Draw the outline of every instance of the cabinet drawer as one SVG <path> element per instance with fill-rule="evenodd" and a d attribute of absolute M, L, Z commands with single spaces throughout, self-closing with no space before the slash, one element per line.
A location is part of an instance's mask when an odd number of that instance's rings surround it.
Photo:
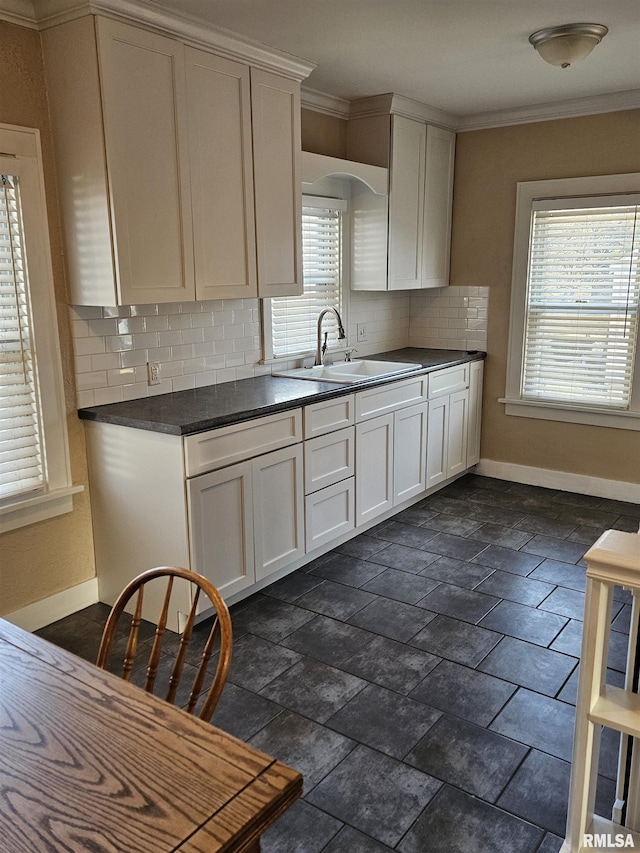
<path fill-rule="evenodd" d="M 354 475 L 355 442 L 354 437 L 354 426 L 310 440 L 304 442 L 305 482 L 305 494 L 309 494 L 327 486 L 331 485 Z"/>
<path fill-rule="evenodd" d="M 186 476 L 190 477 L 302 441 L 302 423 L 301 408 L 273 415 L 189 436 L 184 441 Z"/>
<path fill-rule="evenodd" d="M 427 399 L 427 378 L 421 375 L 369 390 L 356 393 L 356 422 L 360 422 L 395 410 L 400 408 L 418 403 Z"/>
<path fill-rule="evenodd" d="M 320 546 L 333 541 L 343 534 L 354 529 L 354 479 L 350 478 L 305 497 L 306 552 L 309 553 Z"/>
<path fill-rule="evenodd" d="M 354 395 L 350 394 L 343 397 L 309 405 L 304 408 L 304 438 L 308 439 L 353 425 L 354 421 Z"/>
<path fill-rule="evenodd" d="M 429 399 L 444 395 L 469 387 L 469 364 L 462 364 L 434 372 L 429 375 Z"/>

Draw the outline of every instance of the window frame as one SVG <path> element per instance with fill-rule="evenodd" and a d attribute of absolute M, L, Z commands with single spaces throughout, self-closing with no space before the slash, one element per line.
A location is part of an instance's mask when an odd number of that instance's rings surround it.
<path fill-rule="evenodd" d="M 330 208 L 333 201 L 337 206 L 344 207 L 341 223 L 341 300 L 340 313 L 347 338 L 339 346 L 327 349 L 329 354 L 337 354 L 349 349 L 349 304 L 350 282 L 349 278 L 351 250 L 350 233 L 349 184 L 339 179 L 329 179 L 317 184 L 318 188 L 325 191 L 320 195 L 304 191 L 302 201 L 302 207 L 309 206 Z M 262 299 L 263 351 L 263 363 L 277 363 L 281 365 L 286 361 L 305 359 L 315 355 L 315 349 L 295 352 L 279 355 L 273 353 L 271 298 Z"/>
<path fill-rule="evenodd" d="M 0 172 L 19 177 L 24 239 L 24 253 L 28 268 L 32 327 L 31 332 L 36 365 L 40 415 L 44 487 L 40 490 L 9 496 L 0 500 L 0 533 L 72 511 L 72 495 L 83 490 L 83 486 L 72 486 L 65 402 L 49 236 L 40 136 L 37 129 L 0 124 Z"/>
<path fill-rule="evenodd" d="M 506 415 L 635 430 L 640 430 L 640 339 L 636 347 L 632 390 L 629 410 L 625 411 L 543 400 L 522 399 L 521 394 L 521 381 L 523 365 L 527 298 L 527 287 L 533 204 L 540 201 L 565 199 L 569 201 L 596 196 L 623 196 L 640 192 L 640 172 L 624 174 L 544 180 L 518 183 L 517 187 L 507 368 L 505 396 L 498 401 L 504 403 Z"/>

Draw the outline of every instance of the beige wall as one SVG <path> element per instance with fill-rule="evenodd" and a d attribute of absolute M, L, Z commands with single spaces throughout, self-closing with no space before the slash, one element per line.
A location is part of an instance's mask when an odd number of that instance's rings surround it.
<path fill-rule="evenodd" d="M 39 128 L 41 132 L 59 329 L 62 354 L 73 483 L 88 485 L 83 429 L 75 413 L 73 357 L 69 317 L 66 296 L 54 179 L 50 136 L 39 35 L 33 30 L 0 22 L 0 123 Z M 74 512 L 4 534 L 0 538 L 0 614 L 6 614 L 91 578 L 95 575 L 88 489 L 74 497 Z"/>
<path fill-rule="evenodd" d="M 516 182 L 640 171 L 640 110 L 625 112 L 462 133 L 457 138 L 452 245 L 451 285 L 489 286 L 488 353 L 486 365 L 481 454 L 483 458 L 640 484 L 640 432 L 506 416 L 498 398 L 504 396 L 505 386 L 516 189 Z"/>
<path fill-rule="evenodd" d="M 302 150 L 310 152 L 345 159 L 347 158 L 347 124 L 345 120 L 306 109 L 301 110 L 301 124 Z"/>

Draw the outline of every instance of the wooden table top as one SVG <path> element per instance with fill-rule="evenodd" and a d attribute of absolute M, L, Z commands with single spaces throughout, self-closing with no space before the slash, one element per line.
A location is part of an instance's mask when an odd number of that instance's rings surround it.
<path fill-rule="evenodd" d="M 302 775 L 241 741 L 61 649 L 0 619 L 0 843 L 3 853 L 169 853 L 228 853 L 252 849 L 260 835 L 302 792 Z"/>

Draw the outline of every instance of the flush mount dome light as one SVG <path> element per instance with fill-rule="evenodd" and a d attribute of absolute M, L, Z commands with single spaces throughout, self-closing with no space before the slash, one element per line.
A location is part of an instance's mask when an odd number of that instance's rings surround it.
<path fill-rule="evenodd" d="M 608 28 L 604 25 L 589 23 L 576 23 L 540 29 L 529 36 L 529 41 L 545 61 L 552 65 L 566 68 L 586 57 L 608 32 Z"/>

